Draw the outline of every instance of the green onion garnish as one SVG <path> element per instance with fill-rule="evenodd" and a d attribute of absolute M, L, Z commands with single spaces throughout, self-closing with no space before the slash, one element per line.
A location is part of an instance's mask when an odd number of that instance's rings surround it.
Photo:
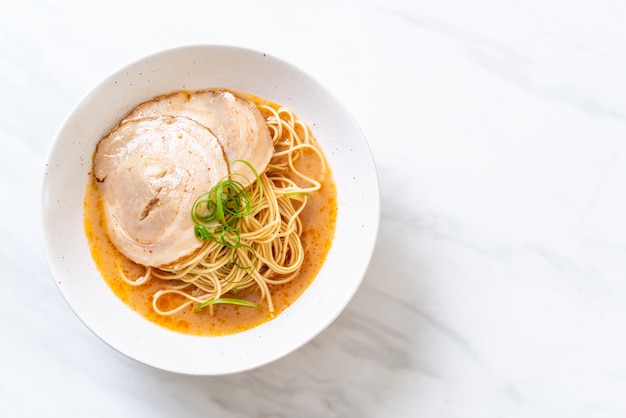
<path fill-rule="evenodd" d="M 243 282 L 253 275 L 259 262 L 258 256 L 254 248 L 245 242 L 241 242 L 241 231 L 242 219 L 255 213 L 261 205 L 263 194 L 263 188 L 259 174 L 251 164 L 243 160 L 235 160 L 248 166 L 255 176 L 259 189 L 259 196 L 257 204 L 253 203 L 252 198 L 242 183 L 233 179 L 237 174 L 232 174 L 222 179 L 208 191 L 199 196 L 192 207 L 191 214 L 194 224 L 194 233 L 197 239 L 203 241 L 213 241 L 224 247 L 236 250 L 240 248 L 247 250 L 251 255 L 249 262 L 243 262 L 237 258 L 237 251 L 233 252 L 230 268 L 237 268 L 248 272 L 244 277 L 237 281 L 224 279 L 232 283 L 239 283 Z M 239 299 L 219 298 L 199 304 L 195 311 L 216 303 L 228 303 L 259 308 L 259 305 Z M 250 181 L 246 178 L 247 184 Z"/>
<path fill-rule="evenodd" d="M 254 214 L 260 205 L 262 200 L 263 189 L 259 175 L 251 164 L 243 160 L 235 160 L 248 166 L 254 174 L 259 186 L 259 200 L 254 207 L 251 198 L 244 185 L 238 181 L 232 179 L 230 175 L 219 182 L 208 191 L 199 196 L 192 207 L 191 215 L 194 222 L 194 233 L 197 239 L 204 241 L 211 240 L 230 248 L 238 248 L 240 244 L 240 228 L 242 218 Z"/>
<path fill-rule="evenodd" d="M 242 306 L 253 307 L 257 309 L 261 309 L 261 307 L 256 303 L 241 299 L 229 298 L 219 298 L 215 299 L 209 300 L 198 305 L 195 309 L 196 312 L 208 306 L 216 304 L 229 304 Z"/>

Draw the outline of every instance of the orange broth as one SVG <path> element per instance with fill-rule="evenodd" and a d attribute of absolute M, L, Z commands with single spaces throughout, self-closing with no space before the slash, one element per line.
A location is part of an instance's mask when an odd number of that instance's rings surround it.
<path fill-rule="evenodd" d="M 84 204 L 84 220 L 85 230 L 93 259 L 102 276 L 114 293 L 127 305 L 145 318 L 168 329 L 187 334 L 205 336 L 227 335 L 250 329 L 274 318 L 296 301 L 313 281 L 320 269 L 330 248 L 334 234 L 337 211 L 336 191 L 331 171 L 327 168 L 321 190 L 314 193 L 300 216 L 303 228 L 301 239 L 305 252 L 305 260 L 298 277 L 285 284 L 269 286 L 274 306 L 274 313 L 269 312 L 265 301 L 261 300 L 259 290 L 252 288 L 239 291 L 236 297 L 252 301 L 260 305 L 263 309 L 224 304 L 214 305 L 212 316 L 209 308 L 194 312 L 195 305 L 191 305 L 181 312 L 166 316 L 158 315 L 152 307 L 153 294 L 165 287 L 167 281 L 153 277 L 146 284 L 135 287 L 123 281 L 119 273 L 120 267 L 131 280 L 144 274 L 145 268 L 131 261 L 118 251 L 108 238 L 103 227 L 102 208 L 98 187 L 91 173 L 86 190 Z M 304 172 L 319 173 L 321 168 L 316 158 L 305 152 L 301 168 Z M 168 309 L 165 305 L 178 306 L 184 299 L 173 296 L 169 299 L 162 297 L 159 301 L 161 309 Z M 268 103 L 258 98 L 251 98 L 256 103 Z"/>

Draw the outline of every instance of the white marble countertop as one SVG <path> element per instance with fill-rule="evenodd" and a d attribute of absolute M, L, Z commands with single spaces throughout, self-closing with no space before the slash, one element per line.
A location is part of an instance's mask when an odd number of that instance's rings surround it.
<path fill-rule="evenodd" d="M 101 2 L 25 0 L 0 13 L 0 332 L 0 416 L 124 417 L 128 416 L 481 417 L 626 417 L 626 3 L 615 1 L 403 1 L 399 0 L 282 2 L 105 1 Z M 45 154 L 58 127 L 80 98 L 101 79 L 127 62 L 168 47 L 201 43 L 235 45 L 266 51 L 303 69 L 329 88 L 350 109 L 369 142 L 379 171 L 382 205 L 379 239 L 362 286 L 343 314 L 320 336 L 286 358 L 247 373 L 218 377 L 192 377 L 155 370 L 117 353 L 85 328 L 65 302 L 48 272 L 40 240 L 40 188 Z"/>

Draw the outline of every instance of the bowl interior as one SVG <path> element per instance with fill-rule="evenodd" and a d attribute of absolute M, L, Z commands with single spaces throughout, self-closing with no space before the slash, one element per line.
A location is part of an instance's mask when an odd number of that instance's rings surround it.
<path fill-rule="evenodd" d="M 67 302 L 85 325 L 110 346 L 133 359 L 158 368 L 186 374 L 215 375 L 244 371 L 269 363 L 300 347 L 328 326 L 343 310 L 359 286 L 367 268 L 377 235 L 379 218 L 379 190 L 374 162 L 364 137 L 348 112 L 332 95 L 310 77 L 290 64 L 261 52 L 226 46 L 188 46 L 160 52 L 132 63 L 109 76 L 84 97 L 64 122 L 53 141 L 47 159 L 43 184 L 42 224 L 45 254 L 54 280 Z M 117 298 L 101 277 L 91 257 L 83 227 L 83 199 L 93 152 L 98 141 L 127 113 L 138 104 L 157 95 L 183 89 L 192 90 L 219 87 L 248 92 L 290 107 L 309 124 L 325 152 L 334 175 L 337 188 L 338 210 L 335 237 L 326 261 L 316 279 L 297 301 L 275 319 L 245 332 L 221 337 L 197 337 L 170 331 L 148 321 L 133 311 Z"/>

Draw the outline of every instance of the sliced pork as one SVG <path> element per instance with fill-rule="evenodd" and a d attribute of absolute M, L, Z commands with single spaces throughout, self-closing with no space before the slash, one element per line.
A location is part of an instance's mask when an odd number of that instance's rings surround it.
<path fill-rule="evenodd" d="M 272 140 L 265 119 L 257 108 L 251 103 L 237 97 L 230 92 L 221 90 L 205 90 L 194 92 L 178 92 L 162 96 L 140 105 L 127 116 L 126 120 L 164 115 L 177 116 L 184 116 L 194 120 L 210 129 L 218 138 L 223 147 L 231 172 L 242 174 L 232 178 L 245 184 L 249 181 L 254 181 L 254 175 L 246 165 L 241 163 L 236 163 L 236 160 L 244 160 L 250 163 L 259 174 L 265 171 L 274 151 Z"/>
<path fill-rule="evenodd" d="M 196 198 L 228 174 L 229 166 L 219 140 L 208 127 L 186 117 L 161 115 L 126 120 L 100 142 L 94 155 L 94 174 L 100 187 L 107 234 L 117 249 L 130 259 L 139 264 L 156 267 L 170 264 L 195 252 L 203 244 L 194 236 L 191 209 Z"/>

